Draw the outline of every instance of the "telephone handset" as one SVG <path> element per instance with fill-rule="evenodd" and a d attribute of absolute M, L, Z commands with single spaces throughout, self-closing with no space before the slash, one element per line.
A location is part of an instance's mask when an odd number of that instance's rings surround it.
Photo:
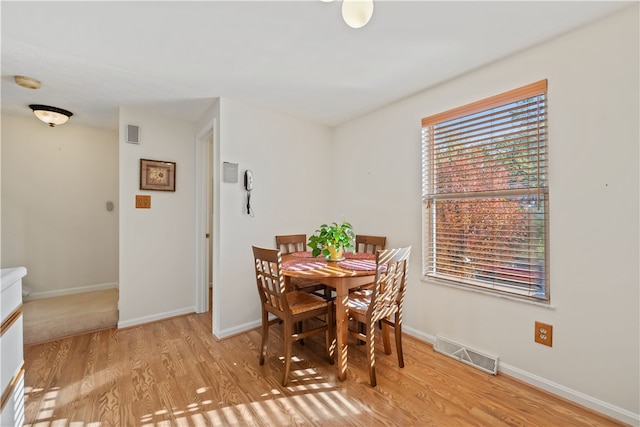
<path fill-rule="evenodd" d="M 244 174 L 244 185 L 245 189 L 247 192 L 247 202 L 246 207 L 247 211 L 246 211 L 248 215 L 254 216 L 250 201 L 251 201 L 251 192 L 253 188 L 253 176 L 251 171 L 250 170 L 246 170 Z"/>
<path fill-rule="evenodd" d="M 252 173 L 250 170 L 246 170 L 244 176 L 244 186 L 247 191 L 251 191 L 253 188 L 253 178 Z"/>

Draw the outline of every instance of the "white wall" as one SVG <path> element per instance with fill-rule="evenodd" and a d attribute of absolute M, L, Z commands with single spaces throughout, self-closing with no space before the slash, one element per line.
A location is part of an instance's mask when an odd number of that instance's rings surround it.
<path fill-rule="evenodd" d="M 225 161 L 239 164 L 239 183 L 220 183 L 219 222 L 219 268 L 214 285 L 214 314 L 220 321 L 214 323 L 214 334 L 220 338 L 260 325 L 260 303 L 256 287 L 251 246 L 275 247 L 275 235 L 305 233 L 310 236 L 322 222 L 327 220 L 333 192 L 324 173 L 328 166 L 331 171 L 330 152 L 331 130 L 323 126 L 277 113 L 258 108 L 225 98 L 220 99 L 219 166 Z M 254 187 L 251 198 L 255 216 L 248 216 L 245 211 L 246 201 L 242 175 L 247 168 L 253 171 Z"/>
<path fill-rule="evenodd" d="M 252 197 L 255 217 L 244 214 L 245 196 L 241 181 L 236 184 L 219 183 L 217 190 L 214 302 L 214 335 L 223 338 L 259 324 L 259 304 L 252 269 L 251 244 L 274 247 L 274 234 L 311 233 L 323 222 L 346 219 L 353 223 L 358 233 L 387 235 L 389 247 L 412 244 L 413 252 L 405 319 L 407 331 L 430 341 L 438 333 L 499 356 L 501 370 L 631 423 L 639 424 L 639 274 L 639 205 L 638 6 L 613 17 L 445 83 L 332 130 L 319 125 L 223 98 L 211 114 L 219 123 L 215 136 L 218 171 L 223 161 L 239 163 L 241 173 L 250 168 L 256 177 Z M 117 156 L 107 149 L 88 170 L 73 167 L 71 155 L 80 151 L 77 142 L 107 144 L 114 139 L 113 133 L 67 125 L 52 129 L 26 118 L 2 117 L 2 266 L 25 265 L 30 269 L 25 282 L 39 289 L 44 276 L 69 283 L 79 276 L 55 266 L 74 264 L 83 269 L 78 286 L 118 280 L 117 261 L 112 261 L 110 274 L 90 262 L 118 253 L 115 246 L 99 255 L 75 242 L 90 231 L 75 232 L 86 216 L 100 222 L 107 199 L 119 198 L 103 227 L 91 227 L 90 241 L 119 245 L 120 327 L 194 311 L 195 232 L 195 135 L 201 126 L 155 115 L 141 109 L 121 108 Z M 420 118 L 544 78 L 549 79 L 551 253 L 552 307 L 542 307 L 420 281 L 421 227 L 420 178 Z M 177 192 L 170 193 L 139 190 L 139 158 L 177 161 Z M 97 191 L 99 180 L 76 180 L 78 170 L 84 178 L 106 164 L 111 172 L 119 160 L 119 187 Z M 554 348 L 533 343 L 534 320 L 554 324 Z M 141 145 L 126 144 L 123 139 L 126 123 L 141 126 Z M 152 195 L 150 210 L 134 208 L 135 194 Z M 14 198 L 34 190 L 35 196 L 17 204 Z M 54 269 L 39 276 L 29 265 Z M 42 233 L 54 232 L 43 244 Z M 54 209 L 65 205 L 64 216 Z M 15 166 L 36 165 L 21 171 Z"/>
<path fill-rule="evenodd" d="M 119 328 L 195 311 L 195 300 L 194 274 L 195 269 L 194 190 L 195 137 L 194 124 L 152 114 L 142 109 L 121 108 L 119 120 L 120 125 L 119 146 L 120 244 L 119 249 L 120 311 Z M 176 192 L 139 190 L 140 158 L 176 162 Z M 124 142 L 126 124 L 139 125 L 141 143 L 137 145 Z M 135 198 L 138 194 L 151 196 L 151 209 L 135 209 Z"/>
<path fill-rule="evenodd" d="M 29 272 L 22 282 L 32 289 L 31 297 L 53 296 L 87 290 L 118 286 L 118 183 L 117 132 L 74 125 L 72 118 L 67 124 L 52 128 L 34 118 L 2 114 L 2 267 L 25 266 Z M 114 209 L 110 213 L 106 208 L 107 201 L 114 202 Z"/>
<path fill-rule="evenodd" d="M 499 356 L 501 370 L 633 424 L 639 424 L 640 403 L 639 252 L 639 52 L 638 5 L 614 16 L 441 85 L 360 118 L 336 129 L 333 158 L 336 182 L 349 182 L 360 191 L 356 198 L 348 188 L 335 193 L 333 213 L 344 214 L 363 232 L 387 235 L 389 247 L 411 244 L 413 248 L 404 320 L 409 332 L 429 340 L 439 334 Z M 551 307 L 544 307 L 421 281 L 421 131 L 420 118 L 546 78 L 549 83 L 549 146 Z M 554 325 L 553 348 L 533 343 L 535 320 Z"/>

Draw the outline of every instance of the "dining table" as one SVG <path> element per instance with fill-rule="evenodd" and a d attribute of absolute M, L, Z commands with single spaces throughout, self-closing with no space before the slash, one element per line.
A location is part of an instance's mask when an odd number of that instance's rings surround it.
<path fill-rule="evenodd" d="M 338 364 L 338 379 L 343 382 L 346 378 L 348 362 L 347 352 L 348 348 L 348 307 L 347 303 L 350 290 L 373 282 L 376 272 L 375 254 L 363 253 L 344 253 L 343 259 L 332 261 L 323 256 L 313 257 L 312 252 L 295 252 L 282 255 L 282 271 L 287 288 L 290 288 L 290 278 L 294 277 L 316 281 L 333 289 L 336 294 L 334 302 L 336 310 L 336 348 Z"/>

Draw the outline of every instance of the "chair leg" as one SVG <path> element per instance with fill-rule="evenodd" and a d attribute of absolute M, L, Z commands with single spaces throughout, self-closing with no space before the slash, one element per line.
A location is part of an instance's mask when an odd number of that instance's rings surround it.
<path fill-rule="evenodd" d="M 292 350 L 292 345 L 293 341 L 292 338 L 293 326 L 290 321 L 285 321 L 284 324 L 283 334 L 284 354 L 284 361 L 283 386 L 286 386 L 288 382 L 291 362 Z"/>
<path fill-rule="evenodd" d="M 295 332 L 297 333 L 301 333 L 303 330 L 303 322 L 297 322 L 295 325 Z M 304 339 L 300 339 L 299 341 L 300 345 L 304 345 Z"/>
<path fill-rule="evenodd" d="M 263 310 L 262 315 L 262 328 L 261 347 L 259 363 L 260 365 L 264 365 L 266 355 L 268 338 L 269 328 L 269 324 L 268 313 Z"/>
<path fill-rule="evenodd" d="M 366 336 L 368 348 L 369 370 L 371 387 L 375 387 L 377 385 L 375 369 L 375 354 L 374 325 L 373 321 L 366 324 Z"/>
<path fill-rule="evenodd" d="M 389 324 L 384 321 L 382 323 L 381 321 L 382 327 L 381 335 L 382 333 L 382 335 L 385 354 L 391 354 L 390 336 L 389 325 Z"/>
<path fill-rule="evenodd" d="M 402 347 L 402 328 L 399 314 L 396 314 L 394 330 L 395 334 L 396 348 L 397 350 L 399 367 L 402 368 L 404 367 L 404 363 Z"/>
<path fill-rule="evenodd" d="M 366 334 L 366 328 L 364 323 L 360 322 L 358 322 L 358 332 L 363 335 Z M 358 340 L 356 344 L 361 345 L 365 344 L 365 342 L 361 340 Z"/>

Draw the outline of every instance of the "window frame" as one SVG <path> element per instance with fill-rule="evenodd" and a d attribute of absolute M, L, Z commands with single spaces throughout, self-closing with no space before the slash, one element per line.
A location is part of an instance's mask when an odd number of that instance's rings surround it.
<path fill-rule="evenodd" d="M 551 297 L 549 275 L 549 188 L 547 178 L 548 170 L 547 79 L 430 116 L 422 119 L 422 242 L 422 280 L 439 282 L 489 293 L 493 295 L 505 296 L 545 304 L 550 304 Z M 493 110 L 538 96 L 542 96 L 544 109 L 542 114 L 538 111 L 536 117 L 539 123 L 543 123 L 543 135 L 537 134 L 538 151 L 543 146 L 545 154 L 537 153 L 538 181 L 534 188 L 504 189 L 486 191 L 468 191 L 440 196 L 437 192 L 438 183 L 432 182 L 432 174 L 435 174 L 437 161 L 434 157 L 435 143 L 434 130 L 437 125 L 483 113 L 489 113 Z M 542 233 L 544 238 L 543 271 L 535 273 L 542 284 L 514 286 L 514 282 L 474 274 L 467 277 L 443 274 L 444 269 L 438 269 L 438 258 L 443 258 L 444 251 L 435 249 L 437 242 L 447 243 L 447 239 L 437 239 L 436 231 L 436 205 L 438 201 L 453 200 L 479 200 L 483 203 L 489 203 L 492 197 L 505 199 L 520 197 L 526 194 L 535 194 L 536 203 L 543 203 L 542 215 L 527 215 L 528 224 L 534 222 L 544 228 Z M 540 181 L 540 162 L 544 163 L 544 180 Z M 538 266 L 529 265 L 527 270 L 530 275 Z M 462 274 L 463 268 L 458 262 L 456 274 Z M 487 145 L 494 143 L 497 137 L 492 134 Z M 491 267 L 499 268 L 499 263 L 491 260 Z M 479 263 L 472 261 L 476 273 Z M 516 123 L 517 119 L 513 118 L 509 123 Z M 504 239 L 512 243 L 514 239 Z M 533 293 L 534 288 L 539 290 Z"/>

